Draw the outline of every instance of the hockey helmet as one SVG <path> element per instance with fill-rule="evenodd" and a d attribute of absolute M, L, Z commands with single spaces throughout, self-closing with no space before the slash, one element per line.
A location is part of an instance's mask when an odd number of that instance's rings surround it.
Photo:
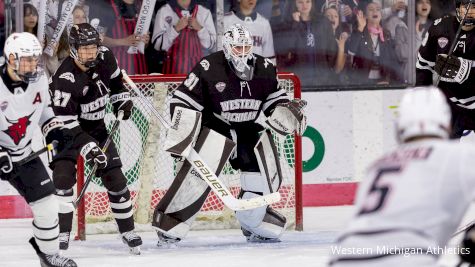
<path fill-rule="evenodd" d="M 433 136 L 443 138 L 445 139 L 449 137 L 451 121 L 451 111 L 444 94 L 437 88 L 433 86 L 428 87 L 417 87 L 410 89 L 405 93 L 401 101 L 398 111 L 399 115 L 397 119 L 396 128 L 398 141 L 401 143 L 415 137 L 424 136 Z"/>
<path fill-rule="evenodd" d="M 245 80 L 251 80 L 253 74 L 255 59 L 252 52 L 253 48 L 253 41 L 250 32 L 243 26 L 239 24 L 234 24 L 225 31 L 223 38 L 223 51 L 234 72 L 241 78 Z"/>
<path fill-rule="evenodd" d="M 460 6 L 464 4 L 467 8 L 470 3 L 472 8 L 475 8 L 475 0 L 454 0 L 455 2 L 456 12 L 456 16 L 459 22 L 465 17 L 464 22 L 463 24 L 466 26 L 471 26 L 475 25 L 475 18 L 472 18 L 468 17 L 468 13 L 466 18 L 464 12 L 463 14 L 460 10 Z"/>
<path fill-rule="evenodd" d="M 37 37 L 30 33 L 26 32 L 20 33 L 12 33 L 7 39 L 5 43 L 4 49 L 4 53 L 7 64 L 13 69 L 15 74 L 21 80 L 28 83 L 37 81 L 42 73 L 43 73 L 43 69 L 38 65 L 38 63 L 42 54 L 42 47 Z M 22 70 L 21 66 L 22 62 L 21 58 L 26 58 L 29 60 L 36 61 L 35 69 L 31 70 Z M 14 59 L 12 64 L 9 59 L 12 54 Z"/>
<path fill-rule="evenodd" d="M 96 54 L 91 58 L 81 59 L 78 54 L 78 50 L 80 46 L 96 45 L 99 46 L 100 44 L 100 37 L 96 29 L 88 23 L 84 23 L 80 24 L 76 24 L 72 26 L 70 31 L 69 38 L 70 53 L 71 57 L 75 59 L 85 66 L 85 67 L 90 68 L 97 66 L 97 60 L 98 50 L 96 50 Z"/>

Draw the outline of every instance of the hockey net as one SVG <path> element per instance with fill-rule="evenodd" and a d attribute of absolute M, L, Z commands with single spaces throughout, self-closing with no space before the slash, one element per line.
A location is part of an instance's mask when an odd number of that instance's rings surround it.
<path fill-rule="evenodd" d="M 134 95 L 131 90 L 134 105 L 134 109 L 130 119 L 122 122 L 113 139 L 119 151 L 123 165 L 122 169 L 127 179 L 127 183 L 131 193 L 134 210 L 134 218 L 137 230 L 151 230 L 151 219 L 154 209 L 171 184 L 176 173 L 176 160 L 163 150 L 163 146 L 166 135 L 166 131 L 143 103 L 143 99 Z M 274 134 L 278 150 L 284 178 L 280 191 L 281 195 L 281 201 L 271 206 L 276 209 L 287 217 L 289 228 L 302 230 L 302 218 L 301 177 L 302 173 L 301 150 L 301 141 L 299 136 L 289 135 L 285 138 L 279 138 Z M 93 178 L 78 209 L 77 216 L 77 238 L 85 240 L 86 234 L 109 233 L 117 231 L 109 204 L 107 192 L 98 176 Z M 130 77 L 148 100 L 153 102 L 155 108 L 165 116 L 169 118 L 169 101 L 176 89 L 187 76 L 181 75 L 149 75 Z M 211 191 L 191 229 L 215 229 L 238 228 L 238 224 L 234 216 L 234 212 L 230 210 Z M 290 97 L 300 97 L 300 82 L 294 74 L 279 74 L 279 87 L 285 89 Z M 238 171 L 232 169 L 228 162 L 220 177 L 236 197 L 239 193 L 240 175 Z M 79 158 L 78 162 L 77 193 L 81 190 L 84 181 L 90 172 L 90 168 L 84 165 L 83 160 Z M 107 127 L 111 127 L 115 118 L 109 105 L 105 119 Z"/>

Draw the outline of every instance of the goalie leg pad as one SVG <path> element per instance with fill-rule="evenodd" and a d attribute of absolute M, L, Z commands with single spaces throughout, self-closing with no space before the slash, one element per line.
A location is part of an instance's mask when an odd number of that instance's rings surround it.
<path fill-rule="evenodd" d="M 267 130 L 262 133 L 260 138 L 254 148 L 254 150 L 259 166 L 261 176 L 265 177 L 269 187 L 270 193 L 277 192 L 280 188 L 283 178 L 279 157 L 276 146 L 273 139 L 271 132 Z M 268 193 L 267 191 L 263 193 Z"/>
<path fill-rule="evenodd" d="M 173 115 L 172 122 L 172 126 L 168 129 L 167 136 L 164 147 L 166 151 L 170 153 L 178 156 L 182 156 L 186 157 L 189 153 L 195 142 L 200 130 L 201 124 L 201 113 L 193 110 L 181 107 L 176 107 Z"/>
<path fill-rule="evenodd" d="M 58 242 L 59 230 L 58 219 L 58 215 L 59 207 L 57 199 L 53 194 L 36 201 L 29 204 L 31 208 L 33 215 L 33 230 L 34 236 L 39 247 L 41 251 L 46 254 L 53 254 L 57 253 L 59 249 Z"/>
<path fill-rule="evenodd" d="M 285 217 L 269 207 L 264 206 L 255 209 L 242 211 L 236 211 L 236 217 L 242 228 L 254 235 L 267 239 L 276 239 L 280 237 L 285 230 L 286 222 Z M 248 199 L 263 195 L 264 194 L 268 194 L 270 191 L 269 185 L 266 179 L 258 173 L 241 173 L 241 199 Z"/>
<path fill-rule="evenodd" d="M 158 231 L 170 237 L 181 239 L 185 237 L 195 217 L 204 203 L 208 194 L 211 190 L 206 182 L 201 179 L 188 161 L 185 161 L 179 171 L 172 184 L 155 209 L 152 224 Z M 213 170 L 218 177 L 225 164 L 234 148 L 234 143 L 229 139 L 214 131 L 204 127 L 201 132 L 195 146 L 196 150 L 202 158 Z"/>

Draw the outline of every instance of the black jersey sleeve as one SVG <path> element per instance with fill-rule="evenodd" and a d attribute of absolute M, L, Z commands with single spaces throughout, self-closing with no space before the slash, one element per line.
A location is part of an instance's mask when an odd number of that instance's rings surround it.
<path fill-rule="evenodd" d="M 438 24 L 433 24 L 430 28 L 426 33 L 424 37 L 421 45 L 419 49 L 417 57 L 416 70 L 416 85 L 431 85 L 433 82 L 433 73 L 435 73 L 434 69 L 437 53 Z"/>
<path fill-rule="evenodd" d="M 74 75 L 70 72 L 65 72 L 57 71 L 51 79 L 49 85 L 49 90 L 52 101 L 52 107 L 56 117 L 64 123 L 65 127 L 70 129 L 73 140 L 73 148 L 79 148 L 90 142 L 97 142 L 95 139 L 82 130 L 81 126 L 79 125 L 78 118 L 80 114 L 80 105 L 79 100 L 81 96 L 82 88 L 78 90 Z"/>
<path fill-rule="evenodd" d="M 118 94 L 125 92 L 128 92 L 124 85 L 122 81 L 122 74 L 117 62 L 117 60 L 111 50 L 106 47 L 102 46 L 100 48 L 101 58 L 103 62 L 104 65 L 108 67 L 110 75 L 110 85 L 111 95 Z"/>
<path fill-rule="evenodd" d="M 203 66 L 198 62 L 188 75 L 185 80 L 177 89 L 174 93 L 172 98 L 170 102 L 170 106 L 171 114 L 173 114 L 175 108 L 179 106 L 191 109 L 202 112 L 205 107 L 204 106 L 203 92 L 205 81 L 204 83 Z"/>
<path fill-rule="evenodd" d="M 268 81 L 267 80 L 268 86 L 272 89 L 268 92 L 270 92 L 264 102 L 262 108 L 265 116 L 270 116 L 272 112 L 279 103 L 284 103 L 290 100 L 285 89 L 283 88 L 279 88 L 278 83 L 277 73 L 276 69 L 273 64 L 272 61 L 267 58 L 262 58 L 258 57 L 256 64 L 258 68 L 262 65 L 264 70 L 268 72 L 266 76 Z"/>

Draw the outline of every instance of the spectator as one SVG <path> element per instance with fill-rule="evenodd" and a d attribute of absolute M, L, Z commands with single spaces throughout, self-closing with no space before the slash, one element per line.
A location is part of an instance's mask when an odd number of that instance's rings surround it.
<path fill-rule="evenodd" d="M 348 82 L 347 81 L 346 76 L 343 72 L 345 67 L 347 56 L 345 49 L 345 45 L 350 35 L 349 26 L 341 23 L 339 13 L 337 7 L 332 6 L 326 9 L 324 13 L 329 20 L 331 24 L 335 40 L 336 40 L 338 49 L 337 51 L 337 55 L 334 68 L 335 73 L 340 75 L 339 80 L 344 83 Z"/>
<path fill-rule="evenodd" d="M 363 2 L 368 0 L 315 0 L 316 8 L 320 13 L 324 13 L 327 8 L 332 7 L 336 8 L 339 13 L 340 19 L 343 22 L 351 22 L 349 23 L 355 22 L 356 15 L 359 10 L 359 6 Z"/>
<path fill-rule="evenodd" d="M 313 4 L 311 0 L 291 0 L 286 10 L 287 17 L 284 21 L 283 26 L 279 27 L 280 32 L 278 33 L 280 42 L 278 64 L 282 69 L 294 72 L 299 76 L 303 86 L 310 87 L 335 84 L 335 77 L 334 68 L 337 55 L 337 44 L 329 20 L 313 8 Z"/>
<path fill-rule="evenodd" d="M 77 5 L 79 6 L 75 6 L 72 13 L 72 24 L 77 24 L 88 23 L 89 21 L 86 10 L 89 7 L 85 6 Z"/>
<path fill-rule="evenodd" d="M 409 66 L 409 58 L 415 55 L 409 52 L 411 47 L 410 48 L 409 30 L 405 22 L 406 14 L 405 10 L 407 7 L 404 0 L 395 0 L 394 3 L 395 8 L 393 8 L 394 11 L 387 18 L 384 23 L 384 28 L 388 30 L 394 41 L 395 52 L 398 64 L 400 66 L 398 76 L 401 77 L 403 82 L 407 83 L 412 71 L 414 72 L 413 66 Z"/>
<path fill-rule="evenodd" d="M 139 53 L 135 54 L 128 54 L 127 52 L 130 46 L 136 46 L 142 41 L 147 47 L 151 38 L 148 32 L 140 36 L 134 34 L 134 32 L 142 1 L 128 0 L 90 0 L 89 4 L 90 8 L 90 16 L 91 20 L 95 18 L 100 20 L 100 26 L 105 27 L 107 31 L 104 37 L 103 44 L 111 49 L 116 57 L 120 68 L 126 70 L 128 74 L 147 74 L 148 70 L 144 54 Z"/>
<path fill-rule="evenodd" d="M 38 28 L 38 13 L 36 8 L 31 4 L 24 4 L 24 31 L 32 34 L 36 36 Z"/>
<path fill-rule="evenodd" d="M 365 14 L 360 10 L 357 16 L 358 26 L 353 32 L 348 42 L 348 53 L 353 57 L 352 64 L 352 82 L 362 84 L 388 84 L 390 81 L 398 79 L 397 72 L 398 65 L 395 53 L 394 43 L 389 32 L 383 29 L 381 25 L 382 14 L 381 9 L 381 4 L 375 2 L 371 2 L 364 7 Z"/>
<path fill-rule="evenodd" d="M 257 0 L 240 0 L 239 5 L 233 6 L 232 11 L 224 15 L 224 29 L 228 29 L 235 24 L 240 24 L 249 29 L 253 39 L 253 53 L 275 60 L 274 43 L 270 24 L 268 20 L 255 11 L 256 4 Z M 222 50 L 222 44 L 218 44 L 218 50 Z"/>
<path fill-rule="evenodd" d="M 198 63 L 203 56 L 203 49 L 211 50 L 215 49 L 216 39 L 216 32 L 210 11 L 201 5 L 197 4 L 192 0 L 184 0 L 180 1 L 172 0 L 158 11 L 155 20 L 155 24 L 153 30 L 153 42 L 154 48 L 158 51 L 167 51 L 167 53 L 163 68 L 163 73 L 174 73 L 187 74 Z"/>
<path fill-rule="evenodd" d="M 382 11 L 382 16 L 383 20 L 385 20 L 392 16 L 395 16 L 399 18 L 404 22 L 408 21 L 407 20 L 407 7 L 408 3 L 407 0 L 384 0 L 383 3 L 383 7 L 385 7 Z"/>
<path fill-rule="evenodd" d="M 417 0 L 416 5 L 416 39 L 415 54 L 417 54 L 417 50 L 418 51 L 421 44 L 424 36 L 432 24 L 433 22 L 429 17 L 429 16 L 431 12 L 431 0 Z"/>

